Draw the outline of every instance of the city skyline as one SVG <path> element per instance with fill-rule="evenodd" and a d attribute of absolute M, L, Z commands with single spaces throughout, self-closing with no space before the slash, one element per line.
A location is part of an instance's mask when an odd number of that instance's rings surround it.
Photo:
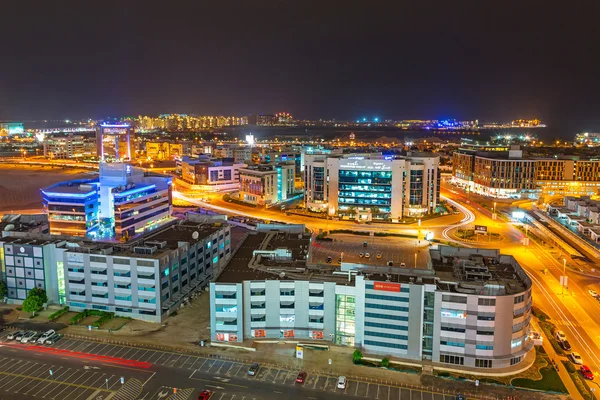
<path fill-rule="evenodd" d="M 575 131 L 594 131 L 600 122 L 596 112 L 598 83 L 593 66 L 597 56 L 585 46 L 592 32 L 594 10 L 574 7 L 560 11 L 523 4 L 493 8 L 483 5 L 460 8 L 440 3 L 434 7 L 415 6 L 347 5 L 342 10 L 333 5 L 303 3 L 302 7 L 275 2 L 232 6 L 187 4 L 172 10 L 147 2 L 142 7 L 132 2 L 117 8 L 75 4 L 66 11 L 51 4 L 40 4 L 32 8 L 23 3 L 7 6 L 7 18 L 0 29 L 9 55 L 0 68 L 2 96 L 0 100 L 0 119 L 75 118 L 86 116 L 156 114 L 163 112 L 191 112 L 199 110 L 212 115 L 247 115 L 289 110 L 305 118 L 331 118 L 351 120 L 366 115 L 398 119 L 454 116 L 458 119 L 507 120 L 539 117 L 551 126 L 573 126 Z M 517 14 L 528 16 L 523 24 L 511 24 Z M 26 12 L 30 29 L 18 29 Z M 106 30 L 107 21 L 124 29 Z"/>

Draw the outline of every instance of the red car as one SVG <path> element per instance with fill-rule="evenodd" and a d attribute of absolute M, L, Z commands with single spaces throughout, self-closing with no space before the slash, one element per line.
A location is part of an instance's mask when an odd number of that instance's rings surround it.
<path fill-rule="evenodd" d="M 198 397 L 198 400 L 207 400 L 211 398 L 212 392 L 209 390 L 205 390 L 201 392 Z"/>
<path fill-rule="evenodd" d="M 296 381 L 296 383 L 304 383 L 306 379 L 307 375 L 307 373 L 303 371 L 300 371 L 297 376 Z"/>
<path fill-rule="evenodd" d="M 593 374 L 589 368 L 589 367 L 583 365 L 580 367 L 580 371 L 584 378 L 589 380 L 593 380 Z"/>

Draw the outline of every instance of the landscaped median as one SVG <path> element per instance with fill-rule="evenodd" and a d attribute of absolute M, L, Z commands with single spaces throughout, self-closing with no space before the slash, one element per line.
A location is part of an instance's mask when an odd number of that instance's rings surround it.
<path fill-rule="evenodd" d="M 567 360 L 563 360 L 562 363 L 568 372 L 579 393 L 581 394 L 584 399 L 589 400 L 594 400 L 595 398 L 586 380 L 585 380 L 580 372 L 572 362 Z"/>
<path fill-rule="evenodd" d="M 77 325 L 90 326 L 95 328 L 99 328 L 106 324 L 115 319 L 115 314 L 112 312 L 103 311 L 99 310 L 91 310 L 87 309 L 72 317 L 69 321 L 71 325 Z M 117 317 L 117 319 L 122 320 L 122 323 L 116 324 L 119 326 L 109 328 L 112 330 L 118 330 L 124 325 L 132 319 L 130 318 Z"/>

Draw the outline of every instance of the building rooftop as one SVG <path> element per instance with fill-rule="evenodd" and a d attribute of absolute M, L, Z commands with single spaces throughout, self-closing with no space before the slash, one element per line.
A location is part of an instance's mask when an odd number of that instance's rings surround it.
<path fill-rule="evenodd" d="M 98 177 L 94 179 L 73 180 L 71 181 L 61 182 L 51 186 L 42 189 L 42 192 L 51 195 L 59 195 L 64 194 L 73 196 L 80 195 L 83 197 L 87 196 L 91 194 L 96 193 L 97 189 L 98 181 Z"/>

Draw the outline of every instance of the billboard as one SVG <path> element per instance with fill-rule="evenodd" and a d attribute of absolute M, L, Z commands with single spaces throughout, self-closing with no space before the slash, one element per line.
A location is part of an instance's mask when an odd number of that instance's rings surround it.
<path fill-rule="evenodd" d="M 252 336 L 252 337 L 257 338 L 265 338 L 266 336 L 266 330 L 261 329 L 251 330 Z"/>
<path fill-rule="evenodd" d="M 487 233 L 487 226 L 479 225 L 475 225 L 474 231 L 476 232 L 474 233 Z"/>
<path fill-rule="evenodd" d="M 309 331 L 309 337 L 313 339 L 323 339 L 323 332 L 321 331 Z"/>
<path fill-rule="evenodd" d="M 401 290 L 401 286 L 399 283 L 381 282 L 374 282 L 374 290 L 382 291 L 395 292 L 399 293 Z"/>

